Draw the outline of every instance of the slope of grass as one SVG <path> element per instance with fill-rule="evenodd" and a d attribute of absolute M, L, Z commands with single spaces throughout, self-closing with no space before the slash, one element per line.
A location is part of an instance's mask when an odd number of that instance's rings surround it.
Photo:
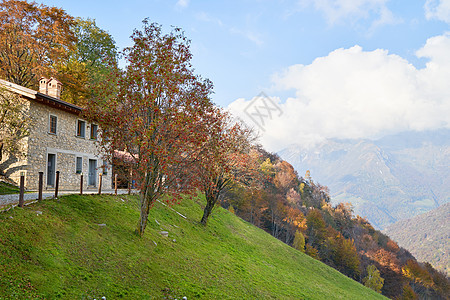
<path fill-rule="evenodd" d="M 275 239 L 263 231 L 243 221 L 224 209 L 216 209 L 207 227 L 200 226 L 202 198 L 187 200 L 171 209 L 157 202 L 152 209 L 146 233 L 142 239 L 133 233 L 138 217 L 137 201 L 135 196 L 85 196 L 71 195 L 62 197 L 58 200 L 46 200 L 23 209 L 19 208 L 0 214 L 0 299 L 29 299 L 38 298 L 91 299 L 105 296 L 109 299 L 161 299 L 186 297 L 190 299 L 382 299 L 382 296 L 342 275 L 333 269 L 299 252 Z M 168 237 L 160 233 L 167 230 Z M 176 211 L 184 215 L 186 219 L 180 216 Z"/>

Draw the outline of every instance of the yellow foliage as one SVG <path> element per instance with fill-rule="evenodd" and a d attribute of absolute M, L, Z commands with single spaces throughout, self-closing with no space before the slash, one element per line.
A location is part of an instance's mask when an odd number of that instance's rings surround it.
<path fill-rule="evenodd" d="M 305 252 L 305 239 L 302 233 L 297 230 L 295 234 L 294 240 L 293 243 L 292 247 L 302 252 Z"/>
<path fill-rule="evenodd" d="M 379 293 L 380 293 L 384 283 L 384 279 L 380 276 L 380 272 L 379 271 L 375 266 L 376 265 L 369 265 L 367 268 L 367 272 L 368 274 L 363 280 L 364 285 L 374 290 Z"/>

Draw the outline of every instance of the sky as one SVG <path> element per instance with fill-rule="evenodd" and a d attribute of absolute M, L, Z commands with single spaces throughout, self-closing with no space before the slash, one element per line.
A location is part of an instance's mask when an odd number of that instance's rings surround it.
<path fill-rule="evenodd" d="M 167 32 L 172 26 L 181 27 L 191 41 L 192 63 L 197 73 L 211 80 L 214 84 L 213 101 L 260 132 L 260 143 L 270 151 L 278 151 L 291 144 L 310 146 L 327 138 L 367 138 L 372 139 L 407 130 L 426 130 L 450 127 L 450 0 L 245 0 L 239 1 L 161 0 L 97 1 L 87 0 L 37 0 L 45 5 L 61 7 L 72 16 L 95 19 L 99 27 L 109 32 L 114 38 L 119 49 L 132 45 L 130 36 L 135 28 L 141 28 L 143 18 L 162 25 Z"/>

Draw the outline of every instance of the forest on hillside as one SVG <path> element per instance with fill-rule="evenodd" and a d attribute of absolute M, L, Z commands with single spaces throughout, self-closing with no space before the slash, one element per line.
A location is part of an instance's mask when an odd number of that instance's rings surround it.
<path fill-rule="evenodd" d="M 221 205 L 247 221 L 263 229 L 282 241 L 338 270 L 342 273 L 380 292 L 387 297 L 398 299 L 415 299 L 421 298 L 446 299 L 450 291 L 450 284 L 445 274 L 436 270 L 428 263 L 420 263 L 409 253 L 386 235 L 375 229 L 366 219 L 354 215 L 350 203 L 341 203 L 333 207 L 330 203 L 330 197 L 327 187 L 315 182 L 308 173 L 303 177 L 299 176 L 291 165 L 274 154 L 267 152 L 259 146 L 261 174 L 259 185 L 251 189 L 235 183 L 221 198 Z"/>
<path fill-rule="evenodd" d="M 447 250 L 450 249 L 450 225 L 447 218 L 450 214 L 450 202 L 431 211 L 414 217 L 410 219 L 400 221 L 386 228 L 384 232 L 397 241 L 401 245 L 409 250 L 417 259 L 430 262 L 436 268 L 444 272 L 448 275 L 450 274 L 450 264 L 449 266 L 450 255 Z"/>

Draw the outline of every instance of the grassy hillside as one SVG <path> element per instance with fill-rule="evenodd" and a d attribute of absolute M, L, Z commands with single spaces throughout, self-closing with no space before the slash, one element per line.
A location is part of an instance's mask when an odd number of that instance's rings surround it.
<path fill-rule="evenodd" d="M 0 299 L 19 298 L 23 299 L 42 298 L 91 299 L 105 296 L 109 299 L 159 299 L 180 297 L 211 299 L 383 299 L 380 295 L 339 273 L 333 269 L 287 246 L 263 231 L 241 220 L 226 210 L 217 208 L 207 228 L 200 225 L 202 199 L 187 200 L 171 209 L 159 203 L 152 209 L 147 230 L 144 237 L 140 238 L 133 234 L 138 217 L 137 200 L 132 196 L 85 196 L 71 195 L 55 200 L 46 200 L 23 209 L 19 208 L 0 214 Z M 168 237 L 162 235 L 160 231 L 168 231 Z M 177 214 L 173 209 L 184 215 L 186 219 Z"/>

